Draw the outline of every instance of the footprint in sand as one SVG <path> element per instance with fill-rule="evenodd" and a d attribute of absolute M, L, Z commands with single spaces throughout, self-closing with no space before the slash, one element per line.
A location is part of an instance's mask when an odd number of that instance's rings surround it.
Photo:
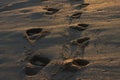
<path fill-rule="evenodd" d="M 41 28 L 34 28 L 26 30 L 25 35 L 28 40 L 28 41 L 32 42 L 33 41 L 34 42 L 40 38 L 41 38 L 49 34 L 50 32 L 47 30 L 45 30 Z"/>
<path fill-rule="evenodd" d="M 49 8 L 47 7 L 42 9 L 46 10 L 48 11 L 44 14 L 49 15 L 50 15 L 54 14 L 60 10 L 61 9 L 53 8 Z"/>
<path fill-rule="evenodd" d="M 82 14 L 82 12 L 79 12 L 75 13 L 70 16 L 69 17 L 69 24 L 71 24 L 74 18 L 75 19 L 80 19 L 80 18 Z"/>
<path fill-rule="evenodd" d="M 89 25 L 87 24 L 79 24 L 75 26 L 71 26 L 68 28 L 80 31 L 82 31 L 86 30 Z"/>
<path fill-rule="evenodd" d="M 82 68 L 83 67 L 87 66 L 90 62 L 88 60 L 77 58 L 73 59 L 68 59 L 68 63 L 66 59 L 64 62 L 65 62 L 65 69 L 63 70 L 67 71 L 70 71 L 75 72 Z"/>
<path fill-rule="evenodd" d="M 28 76 L 32 76 L 37 74 L 41 68 L 33 65 L 31 63 L 27 63 L 27 64 L 24 69 L 23 69 L 26 75 Z"/>
<path fill-rule="evenodd" d="M 82 38 L 78 38 L 80 39 L 73 40 L 70 42 L 72 46 L 73 45 L 81 45 L 88 46 L 90 38 L 88 37 L 84 37 Z"/>
<path fill-rule="evenodd" d="M 24 69 L 25 74 L 29 76 L 35 75 L 43 68 L 50 62 L 50 59 L 46 58 L 48 57 L 43 57 L 39 55 L 36 55 L 32 56 L 29 60 L 29 62 Z"/>
<path fill-rule="evenodd" d="M 88 6 L 90 4 L 88 3 L 81 3 L 83 4 L 75 5 L 74 8 L 79 10 Z"/>

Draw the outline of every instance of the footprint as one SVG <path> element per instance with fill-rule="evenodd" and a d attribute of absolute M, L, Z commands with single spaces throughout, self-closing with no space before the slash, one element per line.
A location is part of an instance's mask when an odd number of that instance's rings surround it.
<path fill-rule="evenodd" d="M 87 24 L 79 24 L 76 26 L 70 26 L 69 28 L 80 31 L 86 30 L 89 25 Z"/>
<path fill-rule="evenodd" d="M 81 9 L 88 6 L 90 4 L 88 3 L 82 3 L 84 4 L 80 4 L 76 6 L 75 5 L 75 9 Z"/>
<path fill-rule="evenodd" d="M 39 72 L 40 68 L 41 67 L 37 67 L 29 63 L 25 66 L 24 71 L 27 76 L 31 76 L 35 75 Z"/>
<path fill-rule="evenodd" d="M 26 30 L 25 34 L 28 40 L 31 42 L 31 40 L 36 41 L 36 40 L 49 34 L 50 32 L 48 30 L 44 30 L 41 28 L 34 28 Z"/>
<path fill-rule="evenodd" d="M 70 18 L 75 19 L 77 19 L 81 17 L 82 12 L 77 12 L 79 13 L 72 14 L 70 17 Z"/>
<path fill-rule="evenodd" d="M 88 37 L 84 37 L 79 39 L 73 40 L 70 42 L 72 45 L 82 45 L 87 46 L 89 43 L 90 38 Z"/>
<path fill-rule="evenodd" d="M 84 59 L 76 59 L 74 60 L 73 60 L 72 64 L 76 66 L 81 67 L 85 66 L 89 64 L 89 61 Z"/>
<path fill-rule="evenodd" d="M 43 67 L 47 65 L 50 61 L 51 60 L 46 57 L 43 57 L 39 55 L 34 55 L 29 61 L 30 63 L 34 65 Z"/>
<path fill-rule="evenodd" d="M 33 36 L 31 35 L 37 34 L 41 32 L 42 32 L 43 29 L 41 28 L 32 28 L 34 29 L 30 29 L 26 31 L 26 32 L 28 36 Z"/>
<path fill-rule="evenodd" d="M 54 14 L 60 10 L 61 9 L 53 8 L 42 8 L 44 9 L 48 11 L 49 12 L 47 12 L 44 14 L 50 15 Z"/>
<path fill-rule="evenodd" d="M 75 19 L 80 19 L 80 18 L 82 14 L 82 12 L 80 12 L 72 14 L 69 18 L 69 24 L 71 24 L 74 18 Z"/>
<path fill-rule="evenodd" d="M 66 71 L 75 72 L 82 68 L 83 67 L 87 66 L 90 62 L 88 60 L 76 58 L 77 59 L 73 59 L 66 63 L 65 64 L 65 69 L 64 70 Z"/>

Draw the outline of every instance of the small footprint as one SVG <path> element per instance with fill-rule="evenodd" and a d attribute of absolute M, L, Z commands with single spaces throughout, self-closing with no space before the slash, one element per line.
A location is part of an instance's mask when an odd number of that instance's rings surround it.
<path fill-rule="evenodd" d="M 75 19 L 80 19 L 80 18 L 82 14 L 82 12 L 78 12 L 73 14 L 69 17 L 69 24 L 71 24 L 74 18 Z"/>
<path fill-rule="evenodd" d="M 75 26 L 70 26 L 69 28 L 80 31 L 86 30 L 89 25 L 87 24 L 79 24 Z"/>
<path fill-rule="evenodd" d="M 75 39 L 77 40 L 72 40 L 70 43 L 73 45 L 82 45 L 87 46 L 89 43 L 90 38 L 88 37 L 82 37 L 84 38 Z"/>
<path fill-rule="evenodd" d="M 54 14 L 60 10 L 61 9 L 53 8 L 42 8 L 44 9 L 48 11 L 49 12 L 44 13 L 47 15 L 51 15 Z"/>
<path fill-rule="evenodd" d="M 65 63 L 65 69 L 64 70 L 66 71 L 75 72 L 82 68 L 83 67 L 87 66 L 90 62 L 88 60 L 76 58 L 69 61 L 70 62 Z"/>
<path fill-rule="evenodd" d="M 83 8 L 88 6 L 90 4 L 88 3 L 82 3 L 84 4 L 80 4 L 74 7 L 75 9 L 79 9 L 79 10 Z"/>
<path fill-rule="evenodd" d="M 29 60 L 31 64 L 44 67 L 45 66 L 50 62 L 50 59 L 46 58 L 48 57 L 43 57 L 39 55 L 35 55 Z"/>

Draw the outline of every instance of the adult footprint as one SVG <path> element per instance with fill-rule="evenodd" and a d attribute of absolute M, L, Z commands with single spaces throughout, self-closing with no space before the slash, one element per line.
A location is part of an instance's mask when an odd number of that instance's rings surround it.
<path fill-rule="evenodd" d="M 86 30 L 89 25 L 87 24 L 79 24 L 75 26 L 70 26 L 69 28 L 80 31 Z"/>
<path fill-rule="evenodd" d="M 48 11 L 49 12 L 46 12 L 47 15 L 51 15 L 54 14 L 60 10 L 61 9 L 53 8 L 42 8 L 44 9 Z"/>
<path fill-rule="evenodd" d="M 30 41 L 31 40 L 36 41 L 36 40 L 49 34 L 50 32 L 47 30 L 45 30 L 41 28 L 34 28 L 26 30 L 25 34 L 28 40 Z"/>
<path fill-rule="evenodd" d="M 81 67 L 85 66 L 89 64 L 89 61 L 84 59 L 76 59 L 74 60 L 73 60 L 72 64 L 77 66 Z"/>

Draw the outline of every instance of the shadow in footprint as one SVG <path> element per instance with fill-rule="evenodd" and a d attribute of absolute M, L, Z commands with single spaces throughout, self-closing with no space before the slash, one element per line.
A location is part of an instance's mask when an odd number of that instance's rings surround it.
<path fill-rule="evenodd" d="M 44 9 L 48 11 L 49 12 L 44 13 L 47 15 L 51 15 L 54 14 L 60 10 L 61 9 L 53 8 L 42 8 Z"/>
<path fill-rule="evenodd" d="M 89 64 L 89 61 L 84 59 L 76 59 L 74 60 L 73 60 L 72 64 L 77 66 L 81 67 L 85 66 Z"/>
<path fill-rule="evenodd" d="M 74 7 L 74 8 L 79 10 L 83 8 L 88 6 L 90 4 L 88 3 L 82 3 L 84 4 L 80 4 Z"/>
<path fill-rule="evenodd" d="M 80 31 L 86 30 L 89 25 L 87 24 L 79 24 L 76 26 L 70 26 L 69 28 Z"/>

